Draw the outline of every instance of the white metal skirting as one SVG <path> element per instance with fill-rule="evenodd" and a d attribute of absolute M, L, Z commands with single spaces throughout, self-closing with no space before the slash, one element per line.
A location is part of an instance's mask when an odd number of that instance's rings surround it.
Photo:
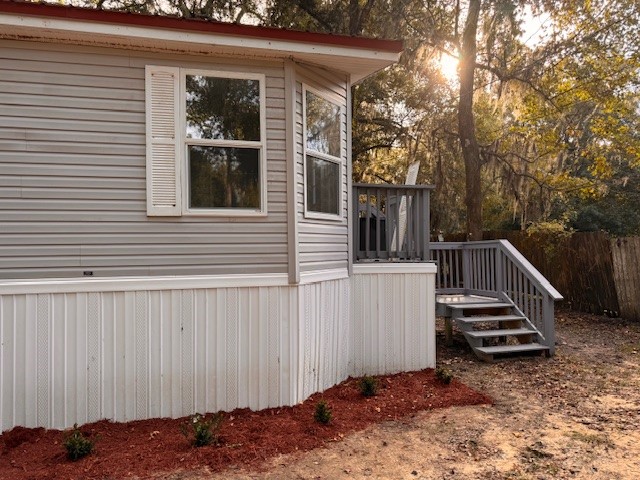
<path fill-rule="evenodd" d="M 301 330 L 300 341 L 302 355 L 301 374 L 301 400 L 318 391 L 322 391 L 351 376 L 387 374 L 435 367 L 435 268 L 430 265 L 417 270 L 409 268 L 402 269 L 371 267 L 358 267 L 349 281 L 327 281 L 301 286 L 300 305 Z"/>
<path fill-rule="evenodd" d="M 353 332 L 353 347 L 351 357 L 353 364 L 351 374 L 357 376 L 368 374 L 387 374 L 435 367 L 435 267 L 422 264 L 422 269 L 382 269 L 376 265 L 354 266 L 352 285 L 351 321 Z"/>
<path fill-rule="evenodd" d="M 387 373 L 435 366 L 435 336 L 429 312 L 434 311 L 433 275 L 365 274 L 299 285 L 198 288 L 60 293 L 0 293 L 0 432 L 17 425 L 62 428 L 106 418 L 119 421 L 159 417 L 179 417 L 198 412 L 229 410 L 240 407 L 255 409 L 294 404 L 353 375 Z"/>
<path fill-rule="evenodd" d="M 262 408 L 293 403 L 297 400 L 294 393 L 297 329 L 291 319 L 297 316 L 297 299 L 293 290 L 287 287 L 265 287 L 261 288 L 244 288 L 62 294 L 16 295 L 0 297 L 2 346 L 0 384 L 2 388 L 1 414 L 3 430 L 14 425 L 60 427 L 106 418 L 120 421 L 156 417 L 178 417 L 196 412 L 226 410 L 238 407 Z"/>

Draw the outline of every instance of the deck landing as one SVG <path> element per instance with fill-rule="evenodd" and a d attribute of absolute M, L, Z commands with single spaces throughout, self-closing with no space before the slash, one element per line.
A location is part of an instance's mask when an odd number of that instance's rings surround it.
<path fill-rule="evenodd" d="M 450 307 L 466 304 L 470 304 L 491 303 L 499 300 L 495 297 L 491 297 L 475 295 L 457 294 L 436 294 L 436 314 L 442 316 L 450 316 L 451 312 Z"/>
<path fill-rule="evenodd" d="M 475 295 L 455 294 L 436 294 L 436 302 L 451 305 L 449 304 L 471 303 L 494 302 L 498 299 L 495 297 L 491 297 Z"/>

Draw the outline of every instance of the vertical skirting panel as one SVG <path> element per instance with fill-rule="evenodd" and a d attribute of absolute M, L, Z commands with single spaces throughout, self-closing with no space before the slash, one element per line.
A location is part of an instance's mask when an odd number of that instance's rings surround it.
<path fill-rule="evenodd" d="M 37 379 L 37 415 L 36 424 L 50 424 L 49 405 L 49 384 L 48 380 L 51 373 L 50 361 L 51 353 L 49 321 L 49 295 L 37 295 L 36 305 L 37 329 L 37 346 L 36 350 L 37 360 L 37 371 L 36 375 Z"/>
<path fill-rule="evenodd" d="M 147 311 L 148 305 L 148 296 L 147 292 L 135 292 L 135 318 L 136 360 L 135 364 L 136 372 L 135 376 L 136 394 L 136 417 L 140 418 L 149 415 L 149 407 L 148 402 L 149 398 L 148 389 L 149 371 L 148 373 L 149 353 L 149 319 Z"/>
<path fill-rule="evenodd" d="M 86 342 L 87 348 L 87 419 L 100 419 L 102 411 L 102 359 L 103 359 L 101 346 L 102 330 L 102 294 L 93 292 L 88 294 L 87 303 L 87 338 Z"/>
<path fill-rule="evenodd" d="M 350 278 L 306 284 L 299 287 L 299 299 L 300 309 L 299 324 L 300 332 L 301 366 L 299 383 L 301 390 L 298 397 L 298 402 L 303 400 L 314 393 L 325 390 L 347 378 L 349 374 L 348 367 L 351 350 L 349 308 Z"/>
<path fill-rule="evenodd" d="M 358 376 L 369 374 L 387 374 L 435 367 L 435 267 L 428 264 L 420 264 L 422 269 L 417 271 L 417 266 L 403 273 L 400 265 L 395 271 L 387 266 L 354 266 L 351 318 L 354 330 L 352 334 L 353 344 L 353 368 L 350 374 Z"/>

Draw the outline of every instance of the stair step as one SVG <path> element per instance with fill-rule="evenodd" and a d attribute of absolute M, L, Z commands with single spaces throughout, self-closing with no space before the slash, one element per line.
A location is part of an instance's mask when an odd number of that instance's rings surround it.
<path fill-rule="evenodd" d="M 448 305 L 452 310 L 483 309 L 508 308 L 511 308 L 513 305 L 509 303 L 499 302 L 494 302 L 490 303 L 488 302 L 486 303 L 471 303 L 455 305 Z"/>
<path fill-rule="evenodd" d="M 537 343 L 530 343 L 532 344 L 508 345 L 497 346 L 483 347 L 476 347 L 476 350 L 484 354 L 489 355 L 512 353 L 526 352 L 535 351 L 544 351 L 548 350 L 548 347 Z"/>
<path fill-rule="evenodd" d="M 481 322 L 502 321 L 508 321 L 525 320 L 527 317 L 516 315 L 487 315 L 485 316 L 477 316 L 469 317 L 463 316 L 457 317 L 453 317 L 455 321 L 463 323 L 477 323 Z"/>
<path fill-rule="evenodd" d="M 469 331 L 464 333 L 473 338 L 488 338 L 504 336 L 524 335 L 537 333 L 534 331 L 529 329 L 523 328 L 519 328 L 515 329 L 507 329 L 489 330 Z"/>

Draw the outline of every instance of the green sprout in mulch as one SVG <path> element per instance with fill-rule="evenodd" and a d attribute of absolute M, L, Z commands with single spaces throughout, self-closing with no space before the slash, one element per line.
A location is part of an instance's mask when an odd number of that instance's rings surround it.
<path fill-rule="evenodd" d="M 317 422 L 327 425 L 326 424 L 330 423 L 332 416 L 332 412 L 329 406 L 326 401 L 321 400 L 315 405 L 314 418 Z"/>
<path fill-rule="evenodd" d="M 189 418 L 189 420 L 182 425 L 181 430 L 184 436 L 188 438 L 192 435 L 191 444 L 195 447 L 200 447 L 213 444 L 218 445 L 221 439 L 219 434 L 223 420 L 223 414 L 220 412 L 210 416 L 208 420 L 206 415 L 195 414 Z"/>
<path fill-rule="evenodd" d="M 441 382 L 446 385 L 450 384 L 454 377 L 453 373 L 449 369 L 442 367 L 438 367 L 435 371 L 436 378 Z"/>
<path fill-rule="evenodd" d="M 73 430 L 65 435 L 64 434 L 63 445 L 67 453 L 67 458 L 72 461 L 75 461 L 84 457 L 93 452 L 95 446 L 93 441 L 86 437 L 80 430 L 76 424 L 74 424 Z"/>
<path fill-rule="evenodd" d="M 378 391 L 379 384 L 377 379 L 372 376 L 366 375 L 360 379 L 359 384 L 359 389 L 361 394 L 366 397 L 371 397 L 376 395 Z"/>

